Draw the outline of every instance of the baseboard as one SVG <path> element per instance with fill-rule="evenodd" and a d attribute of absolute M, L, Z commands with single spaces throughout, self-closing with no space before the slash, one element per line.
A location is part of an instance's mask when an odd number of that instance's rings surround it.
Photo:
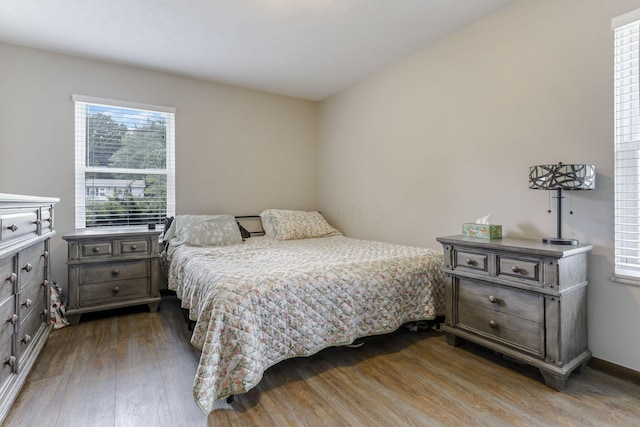
<path fill-rule="evenodd" d="M 640 372 L 603 360 L 593 357 L 589 360 L 588 366 L 592 368 L 621 379 L 629 381 L 635 384 L 640 385 Z"/>

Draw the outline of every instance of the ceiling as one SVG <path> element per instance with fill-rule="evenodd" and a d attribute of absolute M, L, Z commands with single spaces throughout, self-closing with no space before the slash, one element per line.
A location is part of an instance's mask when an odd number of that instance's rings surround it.
<path fill-rule="evenodd" d="M 124 0 L 0 0 L 0 41 L 88 58 L 108 61 L 311 100 L 321 100 L 389 65 L 516 1 L 514 0 Z"/>

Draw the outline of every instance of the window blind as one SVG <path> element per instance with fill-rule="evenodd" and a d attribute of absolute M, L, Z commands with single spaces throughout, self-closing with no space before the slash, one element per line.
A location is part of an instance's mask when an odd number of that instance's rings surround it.
<path fill-rule="evenodd" d="M 175 109 L 79 96 L 75 95 L 75 160 L 76 228 L 126 226 L 133 226 L 162 223 L 166 217 L 175 215 Z"/>
<path fill-rule="evenodd" d="M 614 85 L 615 181 L 615 272 L 616 276 L 640 278 L 640 130 L 640 88 L 639 83 L 640 21 L 628 22 L 627 18 L 621 22 L 614 20 Z"/>

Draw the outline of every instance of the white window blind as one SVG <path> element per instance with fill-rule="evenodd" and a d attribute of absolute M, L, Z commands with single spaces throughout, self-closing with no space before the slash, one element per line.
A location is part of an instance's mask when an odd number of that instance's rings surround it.
<path fill-rule="evenodd" d="M 640 24 L 638 14 L 624 16 L 613 21 L 614 33 L 614 58 L 615 134 L 615 273 L 617 277 L 640 278 L 640 131 L 640 87 L 639 82 Z M 631 16 L 635 19 L 629 23 Z"/>
<path fill-rule="evenodd" d="M 75 111 L 75 218 L 76 228 L 137 226 L 151 223 L 161 224 L 166 216 L 175 216 L 175 110 L 171 108 L 146 105 L 74 95 Z"/>

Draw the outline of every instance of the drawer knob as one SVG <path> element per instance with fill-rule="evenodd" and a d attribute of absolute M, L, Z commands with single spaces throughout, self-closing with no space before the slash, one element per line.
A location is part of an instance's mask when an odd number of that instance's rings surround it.
<path fill-rule="evenodd" d="M 518 267 L 517 266 L 513 266 L 512 269 L 513 272 L 516 273 L 521 273 L 521 269 Z"/>
<path fill-rule="evenodd" d="M 498 326 L 497 322 L 493 320 L 490 320 L 489 322 L 489 326 L 493 329 L 497 328 Z"/>
<path fill-rule="evenodd" d="M 12 225 L 7 227 L 7 229 L 12 230 L 10 231 L 14 232 L 18 230 L 18 226 L 16 224 L 12 224 Z"/>
<path fill-rule="evenodd" d="M 17 359 L 15 356 L 11 356 L 3 363 L 7 365 L 8 365 L 13 368 L 15 367 Z"/>
<path fill-rule="evenodd" d="M 120 270 L 119 269 L 115 269 L 113 270 L 112 271 L 112 276 L 118 276 L 120 272 Z"/>
<path fill-rule="evenodd" d="M 32 271 L 33 267 L 31 263 L 27 263 L 23 268 L 26 272 L 28 272 Z"/>
<path fill-rule="evenodd" d="M 100 250 L 100 248 L 96 246 L 94 248 L 93 246 L 93 251 L 94 253 L 98 253 Z"/>
<path fill-rule="evenodd" d="M 6 322 L 9 323 L 13 323 L 11 324 L 16 325 L 19 319 L 19 316 L 17 314 L 13 314 L 12 316 L 8 318 Z"/>
<path fill-rule="evenodd" d="M 41 225 L 41 221 L 40 220 L 36 220 L 32 222 L 34 223 L 33 224 L 37 225 Z"/>
<path fill-rule="evenodd" d="M 120 289 L 117 285 L 116 287 L 113 288 L 113 293 L 115 294 L 119 293 Z"/>
<path fill-rule="evenodd" d="M 491 303 L 495 303 L 497 302 L 497 298 L 495 296 L 491 295 L 490 294 L 489 298 L 488 298 Z"/>
<path fill-rule="evenodd" d="M 21 305 L 25 307 L 26 308 L 30 308 L 33 303 L 31 299 L 26 299 Z"/>
<path fill-rule="evenodd" d="M 10 283 L 15 284 L 17 280 L 17 274 L 15 273 L 11 273 L 9 277 L 7 279 Z"/>
<path fill-rule="evenodd" d="M 20 340 L 25 344 L 29 344 L 30 341 L 31 343 L 32 338 L 31 336 L 27 334 Z"/>
<path fill-rule="evenodd" d="M 48 251 L 44 251 L 43 255 L 42 255 L 46 260 L 49 256 L 49 252 Z"/>
<path fill-rule="evenodd" d="M 465 262 L 468 265 L 475 265 L 475 261 L 471 259 L 466 259 Z"/>
<path fill-rule="evenodd" d="M 135 245 L 131 245 L 131 250 L 136 250 L 137 248 L 137 246 Z"/>
<path fill-rule="evenodd" d="M 49 284 L 49 281 L 45 279 L 41 285 L 41 286 L 46 288 Z"/>

